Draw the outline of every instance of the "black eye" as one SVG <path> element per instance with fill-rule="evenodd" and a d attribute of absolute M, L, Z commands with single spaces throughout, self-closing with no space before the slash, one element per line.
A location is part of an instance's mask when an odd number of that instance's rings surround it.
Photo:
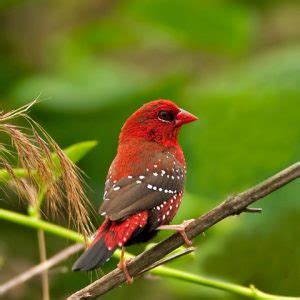
<path fill-rule="evenodd" d="M 161 120 L 169 122 L 174 120 L 175 118 L 174 113 L 171 111 L 161 110 L 158 115 L 159 119 L 161 119 Z"/>

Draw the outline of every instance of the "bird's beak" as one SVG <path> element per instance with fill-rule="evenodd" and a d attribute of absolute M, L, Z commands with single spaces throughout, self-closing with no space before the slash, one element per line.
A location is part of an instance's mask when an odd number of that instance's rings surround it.
<path fill-rule="evenodd" d="M 179 126 L 198 120 L 198 118 L 192 114 L 182 109 L 180 109 L 180 110 L 176 117 L 176 125 Z"/>

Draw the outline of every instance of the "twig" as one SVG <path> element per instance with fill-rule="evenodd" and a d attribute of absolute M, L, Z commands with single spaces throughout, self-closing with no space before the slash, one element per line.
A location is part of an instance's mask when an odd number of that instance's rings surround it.
<path fill-rule="evenodd" d="M 252 286 L 246 287 L 228 282 L 224 282 L 195 274 L 163 266 L 159 266 L 149 271 L 151 274 L 163 277 L 178 279 L 183 281 L 213 288 L 233 293 L 237 295 L 244 296 L 256 299 L 275 299 L 279 300 L 288 299 L 300 299 L 298 298 L 278 296 L 264 293 Z M 34 218 L 17 213 L 2 209 L 0 209 L 0 219 L 6 220 L 23 226 L 27 226 L 30 228 L 42 228 L 48 233 L 77 242 L 84 243 L 85 239 L 82 235 L 73 231 L 57 225 Z M 117 250 L 113 255 L 115 258 L 120 258 L 121 251 Z M 125 257 L 132 258 L 135 257 L 127 252 Z"/>
<path fill-rule="evenodd" d="M 37 232 L 38 240 L 39 253 L 40 257 L 40 262 L 43 263 L 47 260 L 46 244 L 44 231 L 41 229 L 40 228 Z M 44 300 L 48 300 L 50 299 L 49 282 L 48 273 L 48 269 L 44 269 L 42 273 L 41 272 L 42 282 L 42 295 L 43 295 L 42 299 Z"/>
<path fill-rule="evenodd" d="M 44 262 L 32 268 L 12 279 L 1 285 L 0 286 L 0 296 L 2 296 L 11 289 L 23 283 L 40 274 L 44 271 L 49 269 L 58 264 L 62 261 L 66 260 L 67 258 L 76 253 L 84 248 L 84 244 L 75 244 L 63 250 L 51 258 Z"/>
<path fill-rule="evenodd" d="M 188 248 L 183 250 L 177 253 L 175 253 L 172 255 L 166 257 L 156 262 L 150 266 L 146 269 L 139 273 L 139 275 L 140 275 L 160 266 L 170 262 L 178 258 L 191 253 L 195 251 L 195 249 L 194 247 L 190 247 Z"/>
<path fill-rule="evenodd" d="M 219 205 L 204 215 L 198 218 L 186 228 L 186 233 L 189 239 L 193 238 L 204 232 L 206 230 L 227 217 L 241 213 L 251 204 L 271 193 L 292 181 L 300 176 L 300 162 L 298 162 L 285 169 L 259 184 L 249 189 L 234 196 L 229 197 Z M 165 256 L 183 244 L 183 240 L 179 234 L 176 233 L 171 236 L 150 249 L 142 253 L 130 261 L 127 266 L 131 276 L 135 277 L 141 272 L 156 262 L 160 260 Z M 125 282 L 125 277 L 123 271 L 116 269 L 86 287 L 71 295 L 68 299 L 90 299 L 104 294 Z"/>

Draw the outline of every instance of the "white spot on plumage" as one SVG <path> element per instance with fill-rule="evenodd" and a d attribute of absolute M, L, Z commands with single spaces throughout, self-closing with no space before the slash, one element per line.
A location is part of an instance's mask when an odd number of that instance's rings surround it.
<path fill-rule="evenodd" d="M 139 180 L 136 181 L 137 184 L 141 184 L 142 182 Z"/>
<path fill-rule="evenodd" d="M 121 248 L 122 244 L 120 241 L 118 244 Z"/>
<path fill-rule="evenodd" d="M 153 186 L 150 184 L 148 184 L 147 187 L 148 189 L 152 189 Z"/>
<path fill-rule="evenodd" d="M 165 189 L 164 192 L 167 193 L 168 193 L 168 190 Z"/>
<path fill-rule="evenodd" d="M 161 170 L 161 176 L 162 176 L 167 173 L 166 172 L 165 170 Z"/>
<path fill-rule="evenodd" d="M 153 190 L 157 190 L 157 187 L 155 186 L 153 186 Z"/>
<path fill-rule="evenodd" d="M 170 177 L 173 179 L 175 179 L 175 177 L 173 176 Z"/>
<path fill-rule="evenodd" d="M 165 220 L 165 215 L 163 215 L 162 220 Z"/>
<path fill-rule="evenodd" d="M 158 176 L 158 173 L 154 172 L 153 174 L 154 176 Z"/>
<path fill-rule="evenodd" d="M 159 212 L 160 208 L 158 205 L 156 208 Z"/>
<path fill-rule="evenodd" d="M 160 188 L 159 187 L 159 191 L 162 191 L 164 189 Z"/>
<path fill-rule="evenodd" d="M 141 179 L 144 179 L 146 177 L 142 175 L 138 177 Z"/>
<path fill-rule="evenodd" d="M 116 187 L 114 187 L 113 190 L 116 191 L 120 189 L 120 187 L 118 186 Z"/>
<path fill-rule="evenodd" d="M 128 177 L 129 179 L 133 178 L 130 174 Z"/>
<path fill-rule="evenodd" d="M 106 215 L 106 212 L 102 212 L 101 215 L 102 216 Z"/>
<path fill-rule="evenodd" d="M 113 183 L 116 183 L 117 181 L 118 180 L 114 180 Z"/>
<path fill-rule="evenodd" d="M 155 163 L 154 168 L 157 168 L 157 165 Z"/>

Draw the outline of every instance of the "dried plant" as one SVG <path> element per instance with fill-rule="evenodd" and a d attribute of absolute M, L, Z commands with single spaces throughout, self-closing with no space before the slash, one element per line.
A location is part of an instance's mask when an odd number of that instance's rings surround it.
<path fill-rule="evenodd" d="M 18 161 L 18 166 L 24 169 L 27 175 L 26 181 L 17 177 L 9 161 L 8 156 L 13 156 L 12 151 L 2 144 L 0 144 L 0 163 L 4 169 L 6 169 L 13 179 L 14 185 L 19 194 L 33 207 L 38 205 L 38 196 L 41 192 L 45 194 L 45 203 L 51 214 L 56 215 L 60 213 L 64 210 L 68 214 L 70 223 L 75 225 L 76 229 L 81 232 L 86 236 L 90 235 L 91 230 L 88 209 L 90 205 L 84 191 L 82 177 L 78 168 L 65 154 L 45 130 L 27 114 L 29 109 L 38 101 L 34 101 L 13 111 L 5 113 L 0 112 L 0 131 L 8 135 L 10 139 Z M 21 117 L 27 121 L 28 127 L 24 128 L 11 123 L 15 118 Z"/>

